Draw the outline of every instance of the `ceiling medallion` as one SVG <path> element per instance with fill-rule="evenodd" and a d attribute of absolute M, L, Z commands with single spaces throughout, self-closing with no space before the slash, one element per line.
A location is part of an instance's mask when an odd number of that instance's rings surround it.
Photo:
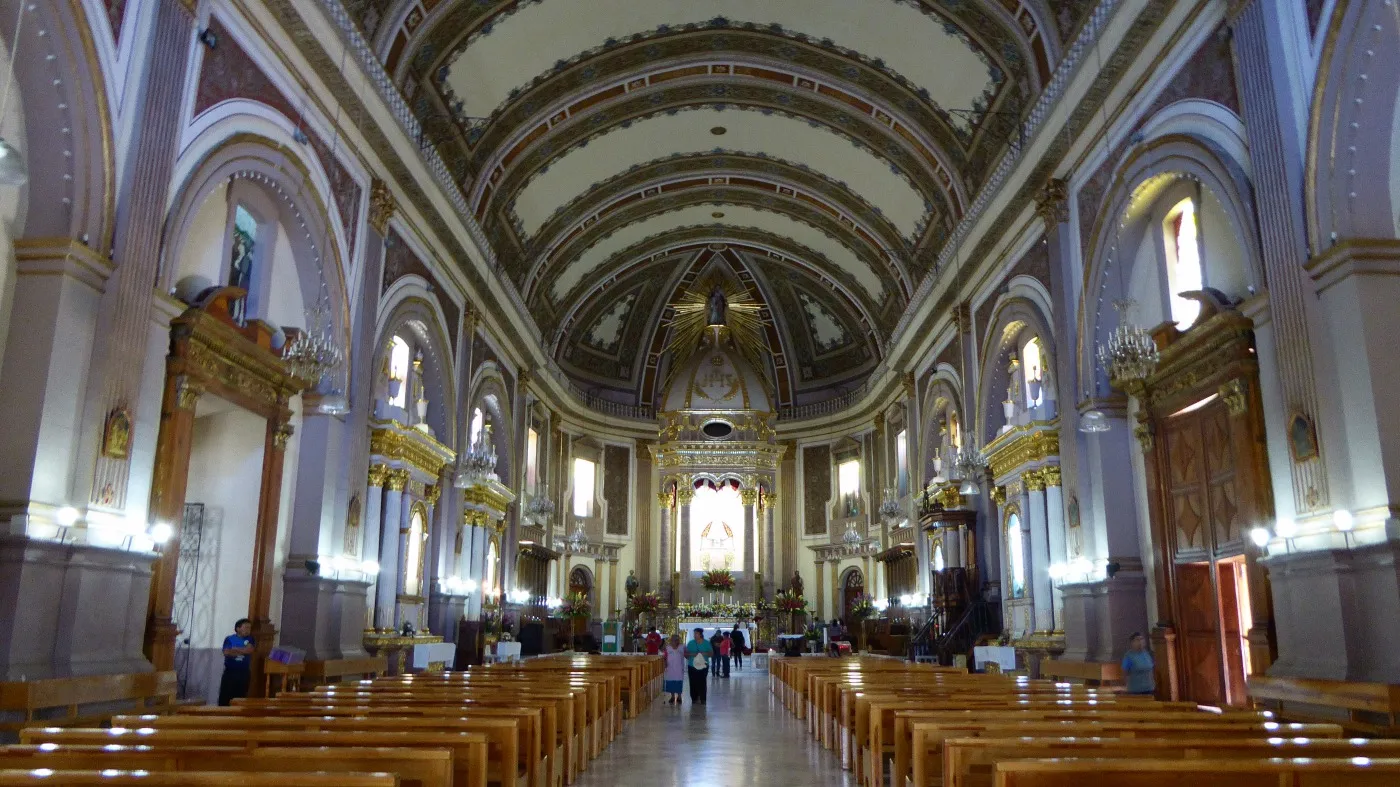
<path fill-rule="evenodd" d="M 716 211 L 711 214 L 713 219 L 721 219 L 726 215 L 722 212 Z"/>
<path fill-rule="evenodd" d="M 722 126 L 717 126 L 710 129 L 710 133 L 717 136 L 727 134 L 727 128 Z"/>

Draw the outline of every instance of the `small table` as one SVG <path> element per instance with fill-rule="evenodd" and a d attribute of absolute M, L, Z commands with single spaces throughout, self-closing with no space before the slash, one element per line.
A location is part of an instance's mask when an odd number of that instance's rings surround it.
<path fill-rule="evenodd" d="M 271 660 L 266 660 L 263 667 L 264 681 L 264 697 L 271 699 L 282 691 L 296 691 L 300 689 L 301 680 L 305 669 L 305 663 L 287 664 Z M 277 677 L 277 687 L 274 692 L 274 676 Z"/>

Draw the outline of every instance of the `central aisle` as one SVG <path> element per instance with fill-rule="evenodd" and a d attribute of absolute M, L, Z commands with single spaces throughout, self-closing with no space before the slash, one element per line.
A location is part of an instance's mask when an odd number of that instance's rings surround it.
<path fill-rule="evenodd" d="M 804 724 L 787 713 L 770 692 L 768 671 L 746 667 L 727 680 L 711 678 L 707 705 L 692 707 L 687 692 L 684 706 L 669 706 L 660 701 L 630 724 L 578 780 L 577 787 L 617 787 L 635 785 L 698 787 L 770 787 L 774 785 L 815 785 L 847 787 L 857 781 L 841 769 L 837 755 L 825 750 L 807 733 Z"/>

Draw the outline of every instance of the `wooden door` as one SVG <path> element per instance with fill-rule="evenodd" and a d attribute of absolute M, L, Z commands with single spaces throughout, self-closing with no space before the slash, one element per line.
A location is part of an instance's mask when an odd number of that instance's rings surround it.
<path fill-rule="evenodd" d="M 1175 566 L 1181 613 L 1178 641 L 1182 656 L 1184 684 L 1184 699 L 1205 704 L 1219 705 L 1226 702 L 1225 686 L 1222 679 L 1222 653 L 1219 608 L 1212 576 L 1212 566 L 1208 563 L 1192 563 Z"/>
<path fill-rule="evenodd" d="M 1228 696 L 1226 700 L 1230 705 L 1247 705 L 1244 648 L 1244 633 L 1241 629 L 1241 613 L 1240 594 L 1249 592 L 1240 582 L 1239 564 L 1234 560 L 1217 563 L 1217 587 L 1221 605 L 1220 612 L 1224 671 Z"/>
<path fill-rule="evenodd" d="M 858 569 L 851 569 L 846 573 L 843 584 L 842 597 L 842 619 L 849 627 L 853 623 L 851 616 L 852 609 L 857 599 L 864 591 L 863 576 Z"/>

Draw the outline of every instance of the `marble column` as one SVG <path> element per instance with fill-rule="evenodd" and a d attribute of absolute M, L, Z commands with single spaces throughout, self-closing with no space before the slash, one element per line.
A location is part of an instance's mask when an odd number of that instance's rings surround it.
<path fill-rule="evenodd" d="M 399 567 L 401 560 L 400 556 L 401 530 L 403 521 L 404 491 L 409 479 L 408 470 L 392 469 L 387 474 L 381 525 L 380 548 L 380 572 L 375 594 L 375 626 L 379 628 L 394 628 L 397 597 L 400 578 Z"/>
<path fill-rule="evenodd" d="M 618 589 L 618 563 L 616 560 L 608 561 L 608 587 L 609 605 L 607 609 L 608 615 L 600 616 L 606 619 L 612 618 L 612 613 L 622 606 Z"/>
<path fill-rule="evenodd" d="M 1049 549 L 1045 494 L 1045 482 L 1039 471 L 1031 471 L 1023 474 L 1025 491 L 1023 499 L 1024 525 L 1029 531 L 1028 577 L 1033 603 L 1035 631 L 1049 631 L 1053 629 L 1053 603 L 1052 588 L 1049 575 Z"/>
<path fill-rule="evenodd" d="M 743 571 L 751 580 L 755 567 L 755 542 L 757 535 L 755 524 L 756 520 L 756 507 L 758 499 L 758 489 L 743 489 L 739 491 L 744 514 L 744 526 Z"/>
<path fill-rule="evenodd" d="M 769 492 L 766 496 L 766 509 L 765 538 L 766 542 L 765 557 L 765 577 L 775 589 L 782 584 L 776 569 L 776 554 L 777 550 L 776 535 L 776 513 L 779 497 L 778 492 Z"/>
<path fill-rule="evenodd" d="M 657 504 L 660 510 L 659 559 L 658 595 L 664 603 L 674 603 L 671 593 L 672 587 L 672 575 L 674 568 L 674 551 L 672 537 L 672 509 L 674 494 L 670 490 L 657 493 Z"/>
<path fill-rule="evenodd" d="M 692 561 L 690 532 L 691 528 L 691 506 L 694 496 L 694 489 L 686 485 L 677 492 L 677 506 L 679 517 L 677 532 L 680 548 L 680 558 L 677 573 L 680 583 L 673 592 L 678 601 L 686 601 L 690 598 Z"/>
<path fill-rule="evenodd" d="M 367 488 L 362 519 L 362 560 L 380 562 L 381 530 L 374 529 L 381 526 L 383 518 L 384 491 L 390 470 L 385 464 L 370 465 L 367 474 Z M 371 603 L 366 614 L 365 627 L 374 627 L 374 607 Z M 378 575 L 369 578 L 372 586 L 378 583 Z"/>
<path fill-rule="evenodd" d="M 1041 469 L 1041 479 L 1044 484 L 1045 507 L 1047 526 L 1048 565 L 1067 564 L 1066 536 L 1061 481 L 1061 474 L 1059 466 L 1049 466 Z M 1052 600 L 1051 613 L 1053 630 L 1062 631 L 1064 627 L 1062 592 L 1053 586 L 1051 582 Z"/>

